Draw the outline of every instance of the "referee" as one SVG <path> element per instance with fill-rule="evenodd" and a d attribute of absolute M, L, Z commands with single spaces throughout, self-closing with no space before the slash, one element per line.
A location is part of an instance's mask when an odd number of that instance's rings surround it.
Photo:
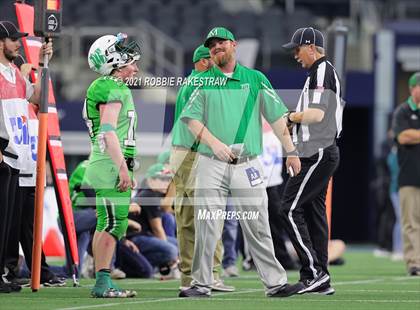
<path fill-rule="evenodd" d="M 285 220 L 288 233 L 301 261 L 300 280 L 304 287 L 299 293 L 316 292 L 326 295 L 334 294 L 335 290 L 330 286 L 330 278 L 327 265 L 328 259 L 328 227 L 325 208 L 325 202 L 328 183 L 339 163 L 339 149 L 335 142 L 341 133 L 343 108 L 341 98 L 340 81 L 335 69 L 325 56 L 324 49 L 324 38 L 321 32 L 311 27 L 298 29 L 293 35 L 291 41 L 283 46 L 286 50 L 293 51 L 295 60 L 308 70 L 308 75 L 296 107 L 296 111 L 288 114 L 288 122 L 293 131 L 293 142 L 297 147 L 302 166 L 300 175 L 288 179 L 282 201 L 281 210 Z"/>

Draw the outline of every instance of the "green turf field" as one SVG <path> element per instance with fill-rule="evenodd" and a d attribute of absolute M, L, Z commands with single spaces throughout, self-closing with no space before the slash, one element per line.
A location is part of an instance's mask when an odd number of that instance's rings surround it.
<path fill-rule="evenodd" d="M 255 272 L 243 272 L 240 278 L 225 281 L 228 284 L 236 286 L 237 291 L 232 293 L 214 293 L 210 299 L 181 299 L 177 297 L 178 281 L 161 282 L 156 280 L 130 279 L 119 281 L 118 285 L 122 287 L 136 289 L 140 295 L 133 299 L 93 299 L 89 297 L 89 290 L 94 281 L 82 280 L 83 287 L 43 288 L 37 293 L 32 293 L 29 288 L 25 288 L 22 293 L 6 294 L 0 294 L 0 310 L 19 309 L 115 309 L 121 310 L 130 309 L 163 309 L 167 310 L 210 309 L 226 310 L 241 309 L 284 309 L 288 310 L 331 309 L 364 309 L 420 310 L 420 277 L 410 277 L 406 276 L 403 262 L 393 262 L 385 258 L 374 258 L 370 251 L 365 250 L 349 249 L 345 257 L 346 265 L 337 267 L 331 267 L 332 282 L 337 294 L 330 296 L 322 296 L 311 294 L 286 298 L 265 298 L 262 286 Z M 297 281 L 297 273 L 292 271 L 289 275 L 290 282 Z"/>

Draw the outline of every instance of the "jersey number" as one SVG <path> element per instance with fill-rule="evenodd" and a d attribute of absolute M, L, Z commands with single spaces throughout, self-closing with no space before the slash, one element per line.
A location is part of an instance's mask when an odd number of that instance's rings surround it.
<path fill-rule="evenodd" d="M 127 146 L 135 147 L 136 146 L 135 141 L 135 124 L 136 116 L 135 111 L 131 110 L 130 109 L 127 113 L 127 114 L 129 121 L 129 127 L 127 135 L 127 139 L 124 140 L 124 145 Z"/>

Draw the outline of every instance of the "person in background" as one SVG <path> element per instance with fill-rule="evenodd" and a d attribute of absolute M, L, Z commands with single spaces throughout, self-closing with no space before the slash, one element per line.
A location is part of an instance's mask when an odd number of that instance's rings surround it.
<path fill-rule="evenodd" d="M 392 236 L 392 252 L 391 259 L 395 261 L 403 260 L 402 230 L 401 223 L 401 214 L 399 201 L 398 184 L 398 177 L 399 171 L 397 149 L 397 145 L 392 142 L 392 146 L 387 156 L 386 160 L 388 168 L 390 174 L 389 195 L 394 210 L 395 220 Z M 393 133 L 390 131 L 392 141 L 394 141 Z"/>
<path fill-rule="evenodd" d="M 392 129 L 395 134 L 395 138 L 398 146 L 398 161 L 399 169 L 398 181 L 401 213 L 404 257 L 409 275 L 414 276 L 420 276 L 420 159 L 420 72 L 416 72 L 410 78 L 408 82 L 410 97 L 396 108 L 393 117 L 393 124 Z"/>
<path fill-rule="evenodd" d="M 153 267 L 159 268 L 161 270 L 168 270 L 169 277 L 174 278 L 179 278 L 178 261 L 178 254 L 177 239 L 168 235 L 163 225 L 162 216 L 166 213 L 161 210 L 161 201 L 166 194 L 170 183 L 173 177 L 173 173 L 162 164 L 156 163 L 148 168 L 145 180 L 141 183 L 140 188 L 131 202 L 132 207 L 136 205 L 141 206 L 141 213 L 129 215 L 130 222 L 127 237 L 130 240 L 138 247 Z M 171 232 L 174 228 L 170 227 Z"/>

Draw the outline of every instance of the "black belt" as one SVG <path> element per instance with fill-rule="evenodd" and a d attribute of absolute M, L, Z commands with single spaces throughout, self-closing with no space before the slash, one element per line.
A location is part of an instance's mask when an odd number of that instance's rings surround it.
<path fill-rule="evenodd" d="M 257 157 L 255 156 L 245 156 L 239 157 L 234 159 L 229 162 L 227 162 L 218 158 L 217 156 L 213 155 L 212 156 L 205 154 L 200 154 L 207 157 L 209 157 L 208 158 L 216 160 L 233 165 L 236 165 L 251 161 L 252 160 L 253 160 Z"/>

